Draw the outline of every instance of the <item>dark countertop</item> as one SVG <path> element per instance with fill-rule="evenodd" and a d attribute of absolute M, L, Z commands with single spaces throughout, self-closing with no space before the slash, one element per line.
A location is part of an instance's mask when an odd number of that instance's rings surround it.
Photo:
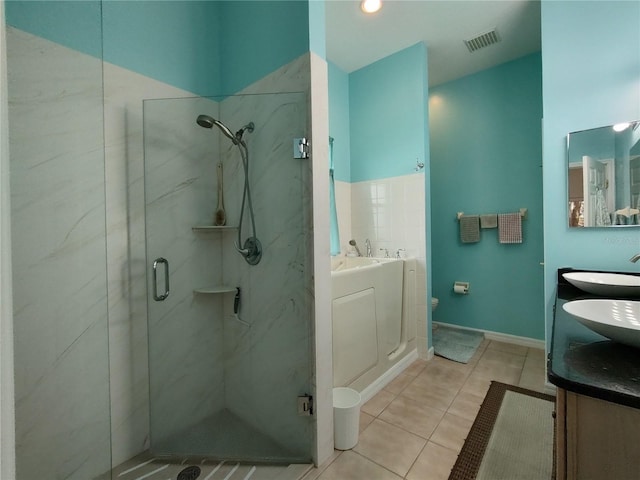
<path fill-rule="evenodd" d="M 562 305 L 572 300 L 587 298 L 602 298 L 585 293 L 565 281 L 561 274 L 573 269 L 559 269 L 558 274 L 557 292 L 554 310 L 554 319 L 552 333 L 551 349 L 548 355 L 548 378 L 551 383 L 569 391 L 640 409 L 640 349 L 631 347 L 614 342 L 590 330 L 564 311 Z"/>

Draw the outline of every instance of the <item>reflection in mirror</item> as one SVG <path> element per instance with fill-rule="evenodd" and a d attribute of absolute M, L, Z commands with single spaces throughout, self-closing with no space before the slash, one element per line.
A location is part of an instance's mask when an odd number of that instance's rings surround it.
<path fill-rule="evenodd" d="M 587 130 L 569 133 L 567 139 L 568 173 L 568 218 L 570 227 L 640 226 L 640 120 Z"/>

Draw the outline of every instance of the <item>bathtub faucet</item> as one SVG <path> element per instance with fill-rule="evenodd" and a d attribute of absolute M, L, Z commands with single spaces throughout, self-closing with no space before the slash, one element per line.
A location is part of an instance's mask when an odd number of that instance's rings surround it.
<path fill-rule="evenodd" d="M 372 249 L 370 240 L 368 238 L 365 240 L 366 252 L 366 256 L 370 258 L 372 257 Z"/>

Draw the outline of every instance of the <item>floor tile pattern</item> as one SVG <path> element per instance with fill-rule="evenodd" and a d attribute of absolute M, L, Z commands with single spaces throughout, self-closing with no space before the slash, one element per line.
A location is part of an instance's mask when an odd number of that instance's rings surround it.
<path fill-rule="evenodd" d="M 177 463 L 172 463 L 142 455 L 120 466 L 101 480 L 173 480 L 188 465 L 198 465 L 203 471 L 198 478 L 204 480 L 347 480 L 446 480 L 468 433 L 492 380 L 513 384 L 541 392 L 545 391 L 545 351 L 501 342 L 485 340 L 468 364 L 457 363 L 437 356 L 429 361 L 417 360 L 361 408 L 359 442 L 351 451 L 336 451 L 326 463 L 317 469 L 305 465 L 273 466 L 240 464 L 235 462 L 200 461 L 192 459 Z"/>
<path fill-rule="evenodd" d="M 304 480 L 446 480 L 454 464 L 492 380 L 513 384 L 541 392 L 545 391 L 545 356 L 543 350 L 485 339 L 468 364 L 457 363 L 437 356 L 429 361 L 417 360 L 361 408 L 359 442 L 351 451 L 337 452 L 323 465 L 313 469 L 304 476 Z"/>

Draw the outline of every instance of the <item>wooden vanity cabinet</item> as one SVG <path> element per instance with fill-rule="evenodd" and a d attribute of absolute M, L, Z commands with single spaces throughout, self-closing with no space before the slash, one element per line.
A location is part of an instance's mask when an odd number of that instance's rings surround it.
<path fill-rule="evenodd" d="M 557 388 L 556 407 L 556 480 L 640 480 L 640 409 L 638 409 L 575 393 L 561 388 Z"/>

